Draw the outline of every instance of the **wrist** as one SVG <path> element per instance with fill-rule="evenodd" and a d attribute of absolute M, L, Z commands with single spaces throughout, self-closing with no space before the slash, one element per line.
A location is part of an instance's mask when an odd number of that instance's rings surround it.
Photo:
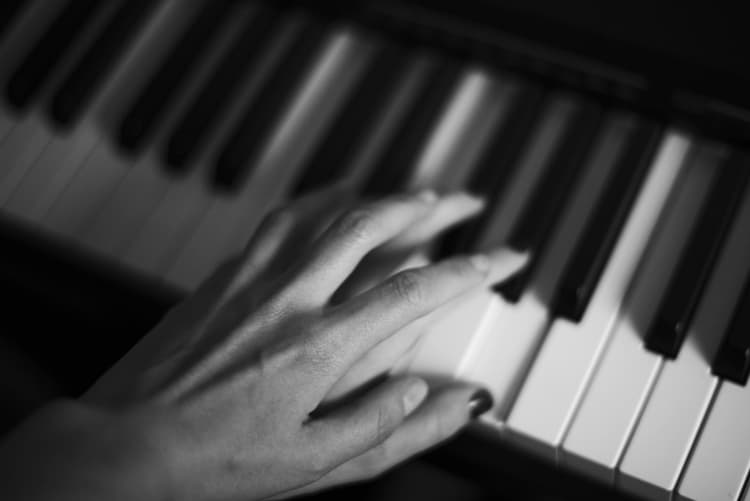
<path fill-rule="evenodd" d="M 0 460 L 18 473 L 12 480 L 11 490 L 15 487 L 27 499 L 45 498 L 51 495 L 58 499 L 132 499 L 157 500 L 168 499 L 171 483 L 168 443 L 161 434 L 159 420 L 139 412 L 114 413 L 89 406 L 73 400 L 58 400 L 43 407 L 9 436 L 0 448 Z"/>

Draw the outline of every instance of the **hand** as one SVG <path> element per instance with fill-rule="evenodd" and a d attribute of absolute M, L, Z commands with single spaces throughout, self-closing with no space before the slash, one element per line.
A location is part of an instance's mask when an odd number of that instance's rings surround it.
<path fill-rule="evenodd" d="M 473 400 L 489 397 L 475 386 L 458 383 L 430 389 L 425 381 L 413 376 L 392 376 L 370 390 L 355 394 L 381 360 L 367 356 L 412 326 L 478 287 L 509 276 L 525 264 L 522 257 L 503 251 L 491 256 L 458 257 L 430 265 L 403 270 L 378 283 L 368 264 L 424 244 L 433 234 L 423 230 L 424 238 L 414 238 L 444 205 L 432 194 L 397 197 L 360 206 L 310 234 L 309 243 L 288 253 L 291 232 L 299 220 L 282 211 L 265 222 L 240 257 L 224 265 L 197 293 L 176 308 L 84 396 L 83 401 L 97 408 L 135 414 L 158 429 L 173 497 L 207 499 L 253 499 L 297 494 L 370 477 L 453 435 L 471 419 Z M 331 391 L 353 371 L 357 375 L 332 398 Z"/>

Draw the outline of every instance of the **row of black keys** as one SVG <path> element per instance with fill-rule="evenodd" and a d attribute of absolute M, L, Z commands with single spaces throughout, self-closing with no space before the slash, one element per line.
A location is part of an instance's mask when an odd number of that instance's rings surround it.
<path fill-rule="evenodd" d="M 676 357 L 746 186 L 750 167 L 742 156 L 734 155 L 722 168 L 662 304 L 645 340 L 648 348 L 669 357 Z M 586 229 L 551 304 L 553 314 L 578 321 L 584 313 L 654 156 L 660 135 L 659 127 L 644 122 L 635 129 Z M 372 133 L 376 115 L 385 111 L 415 59 L 414 50 L 393 43 L 383 43 L 296 185 L 298 194 L 338 178 Z M 604 110 L 590 103 L 579 109 L 553 157 L 558 159 L 537 184 L 509 239 L 511 246 L 534 255 L 525 272 L 497 289 L 507 301 L 516 302 L 527 288 L 550 235 L 571 194 L 600 125 Z M 328 34 L 323 24 L 311 20 L 304 24 L 264 86 L 249 103 L 242 118 L 222 148 L 215 172 L 218 186 L 236 186 L 247 177 L 280 112 L 296 92 L 303 76 L 309 71 Z M 184 169 L 217 121 L 243 77 L 255 68 L 283 18 L 283 12 L 276 7 L 262 6 L 243 28 L 168 139 L 165 163 L 175 170 Z M 179 88 L 197 66 L 200 57 L 232 11 L 232 1 L 207 1 L 121 121 L 119 141 L 126 148 L 137 149 L 149 139 Z M 364 185 L 368 194 L 390 193 L 403 185 L 446 100 L 455 90 L 462 74 L 461 66 L 451 63 L 432 64 L 421 78 L 421 87 L 369 180 Z M 75 121 L 157 2 L 147 0 L 123 2 L 53 94 L 49 113 L 58 124 L 68 125 Z M 469 189 L 488 198 L 491 206 L 499 202 L 526 143 L 540 119 L 546 101 L 545 90 L 531 86 L 523 89 L 470 179 Z M 10 102 L 20 108 L 27 107 L 64 54 L 104 2 L 93 0 L 71 0 L 15 71 L 6 90 Z M 748 284 L 714 368 L 726 378 L 745 382 L 750 368 L 750 288 Z M 487 215 L 447 236 L 442 253 L 470 251 L 490 222 Z M 4 3 L 6 20 L 26 2 L 19 0 Z"/>

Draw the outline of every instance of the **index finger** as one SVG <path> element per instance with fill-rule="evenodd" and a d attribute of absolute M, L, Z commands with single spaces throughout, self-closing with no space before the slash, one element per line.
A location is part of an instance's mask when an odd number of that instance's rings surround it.
<path fill-rule="evenodd" d="M 450 301 L 483 284 L 490 273 L 507 277 L 518 271 L 526 262 L 528 256 L 510 251 L 495 254 L 493 259 L 483 255 L 453 258 L 432 265 L 403 271 L 393 276 L 381 284 L 333 308 L 324 314 L 323 325 L 314 341 L 318 352 L 336 354 L 327 370 L 335 380 L 370 349 L 414 321 L 429 314 Z"/>

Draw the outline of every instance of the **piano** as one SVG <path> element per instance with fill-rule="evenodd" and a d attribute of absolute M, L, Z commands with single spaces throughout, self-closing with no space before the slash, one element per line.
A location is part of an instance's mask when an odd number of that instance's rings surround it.
<path fill-rule="evenodd" d="M 495 408 L 463 436 L 427 456 L 436 464 L 477 479 L 500 493 L 514 483 L 565 499 L 750 500 L 750 152 L 750 86 L 743 21 L 739 10 L 633 2 L 470 0 L 462 2 L 405 0 L 329 2 L 250 0 L 5 0 L 0 7 L 0 272 L 9 325 L 2 340 L 56 377 L 65 393 L 81 391 L 224 258 L 238 250 L 268 210 L 284 201 L 334 181 L 346 181 L 366 197 L 429 186 L 441 191 L 468 189 L 487 198 L 487 213 L 446 235 L 433 251 L 437 257 L 505 244 L 531 253 L 531 263 L 518 277 L 473 297 L 426 336 L 405 370 L 480 381 L 494 392 Z"/>

